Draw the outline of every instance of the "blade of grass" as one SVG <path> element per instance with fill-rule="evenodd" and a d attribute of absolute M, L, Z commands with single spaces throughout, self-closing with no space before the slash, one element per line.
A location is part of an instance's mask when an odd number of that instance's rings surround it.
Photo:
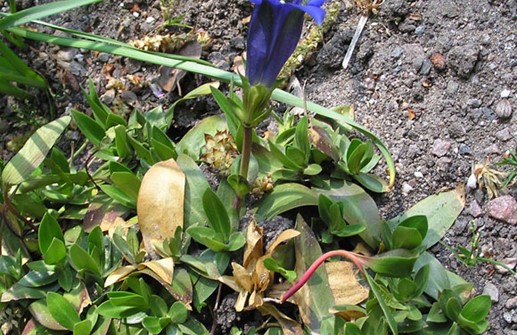
<path fill-rule="evenodd" d="M 12 28 L 8 30 L 22 37 L 38 41 L 55 44 L 63 46 L 74 47 L 105 52 L 146 62 L 180 69 L 186 71 L 203 75 L 228 83 L 232 81 L 236 86 L 242 86 L 241 78 L 236 74 L 232 73 L 210 66 L 196 62 L 192 59 L 188 58 L 182 60 L 174 59 L 167 57 L 160 53 L 153 53 L 133 48 L 133 47 L 118 43 L 114 45 L 96 41 L 50 35 L 19 28 Z M 394 162 L 389 151 L 383 142 L 366 128 L 347 117 L 315 103 L 306 101 L 282 90 L 277 89 L 273 92 L 272 99 L 297 107 L 305 108 L 315 113 L 338 121 L 344 125 L 352 127 L 372 140 L 385 158 L 389 173 L 389 187 L 394 186 L 395 176 L 395 167 Z"/>
<path fill-rule="evenodd" d="M 15 81 L 31 86 L 43 89 L 47 88 L 47 83 L 45 79 L 29 67 L 4 43 L 0 40 L 0 67 L 6 67 L 1 71 L 2 75 L 2 79 L 6 80 Z"/>
<path fill-rule="evenodd" d="M 7 16 L 0 20 L 0 31 L 27 23 L 39 19 L 76 8 L 82 6 L 102 1 L 103 0 L 68 0 L 64 1 L 58 1 L 42 5 L 40 5 L 28 8 Z"/>

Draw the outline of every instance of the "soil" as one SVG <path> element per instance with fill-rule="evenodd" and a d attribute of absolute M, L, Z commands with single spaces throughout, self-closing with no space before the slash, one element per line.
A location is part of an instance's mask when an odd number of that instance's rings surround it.
<path fill-rule="evenodd" d="M 356 120 L 381 138 L 389 148 L 396 163 L 397 181 L 392 192 L 376 199 L 386 219 L 395 216 L 429 195 L 467 183 L 475 164 L 500 161 L 506 152 L 517 148 L 517 0 L 386 0 L 375 15 L 370 15 L 347 69 L 342 69 L 341 63 L 353 36 L 360 14 L 349 2 L 341 2 L 337 23 L 325 35 L 319 49 L 308 58 L 295 74 L 304 85 L 307 98 L 325 106 L 350 105 L 354 107 Z M 151 89 L 159 74 L 158 67 L 105 54 L 30 43 L 31 49 L 24 55 L 31 65 L 48 79 L 54 93 L 57 115 L 68 113 L 71 107 L 87 110 L 80 87 L 86 87 L 86 80 L 91 77 L 103 101 L 124 113 L 135 107 L 145 110 L 160 105 L 168 106 L 179 96 L 177 91 L 162 95 Z M 246 18 L 251 12 L 252 4 L 245 0 L 196 1 L 178 0 L 170 8 L 170 17 L 183 16 L 182 22 L 213 37 L 212 44 L 203 50 L 202 57 L 227 70 L 232 69 L 234 61 L 245 50 Z M 108 1 L 53 17 L 52 23 L 126 41 L 156 34 L 162 25 L 164 12 L 159 1 L 123 1 Z M 479 235 L 482 255 L 505 263 L 514 268 L 517 257 L 517 210 L 505 218 L 494 219 L 493 205 L 484 188 L 466 187 L 466 208 L 443 240 L 450 247 L 469 246 L 472 236 L 470 229 L 473 222 Z M 431 250 L 447 267 L 473 283 L 477 292 L 489 294 L 493 301 L 488 334 L 517 334 L 517 277 L 488 263 L 466 267 L 445 247 L 438 245 Z M 176 112 L 175 121 L 176 137 L 203 115 L 217 113 L 217 106 L 211 101 L 183 105 Z M 13 115 L 26 107 L 4 96 L 5 109 L 2 113 L 0 149 L 5 159 L 12 154 L 7 144 L 23 131 L 10 123 Z M 208 79 L 188 75 L 181 83 L 183 92 Z M 517 197 L 517 187 L 513 186 L 499 194 L 510 200 L 506 210 Z M 109 76 L 122 80 L 123 90 L 108 89 Z M 39 101 L 42 113 L 48 113 L 49 102 L 41 95 Z M 131 85 L 128 74 L 140 77 L 144 85 Z M 18 1 L 23 7 L 50 1 Z M 75 136 L 72 131 L 68 136 L 72 141 Z M 169 31 L 183 31 L 173 27 Z"/>

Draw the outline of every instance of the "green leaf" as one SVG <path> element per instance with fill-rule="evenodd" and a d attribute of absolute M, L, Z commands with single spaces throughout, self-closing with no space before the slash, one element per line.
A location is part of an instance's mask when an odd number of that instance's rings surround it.
<path fill-rule="evenodd" d="M 395 249 L 369 258 L 367 265 L 368 267 L 377 273 L 391 277 L 398 277 L 400 278 L 410 276 L 413 270 L 414 265 L 419 255 L 417 252 L 404 249 Z"/>
<path fill-rule="evenodd" d="M 192 226 L 187 229 L 187 233 L 196 241 L 206 246 L 212 250 L 216 252 L 222 251 L 226 249 L 226 245 L 221 236 L 215 232 L 212 228 L 199 226 Z"/>
<path fill-rule="evenodd" d="M 46 301 L 48 309 L 53 318 L 61 325 L 65 328 L 69 330 L 73 330 L 75 324 L 81 321 L 77 312 L 71 303 L 67 300 L 61 295 L 57 293 L 53 292 L 48 292 Z"/>
<path fill-rule="evenodd" d="M 165 327 L 169 325 L 171 321 L 170 317 L 161 317 L 151 316 L 147 316 L 142 320 L 142 324 L 146 330 L 147 330 L 152 334 L 160 334 Z"/>
<path fill-rule="evenodd" d="M 427 217 L 428 225 L 428 232 L 422 244 L 428 248 L 434 245 L 441 239 L 454 223 L 456 219 L 463 209 L 465 202 L 463 189 L 459 188 L 454 190 L 430 196 L 419 202 L 408 210 L 402 215 L 392 219 L 387 222 L 388 226 L 393 230 L 399 222 L 413 216 L 422 215 Z"/>
<path fill-rule="evenodd" d="M 365 278 L 366 278 L 371 290 L 377 301 L 381 309 L 390 329 L 394 335 L 398 335 L 398 331 L 397 324 L 390 309 L 387 305 L 384 299 L 381 289 L 377 283 L 368 273 L 369 272 L 364 272 Z"/>
<path fill-rule="evenodd" d="M 184 323 L 187 320 L 188 316 L 188 311 L 186 307 L 182 302 L 177 301 L 172 304 L 172 305 L 168 313 L 173 323 L 178 324 Z"/>
<path fill-rule="evenodd" d="M 63 330 L 67 330 L 53 318 L 47 306 L 46 301 L 46 296 L 44 294 L 43 299 L 37 300 L 33 302 L 29 305 L 28 309 L 34 318 L 38 323 L 42 325 L 46 328 L 52 330 L 65 331 Z"/>
<path fill-rule="evenodd" d="M 425 237 L 427 233 L 428 227 L 427 220 L 426 216 L 420 215 L 409 217 L 402 221 L 398 225 L 393 232 L 392 239 L 392 244 L 391 248 L 395 249 L 400 248 L 409 249 L 413 249 L 420 246 Z"/>
<path fill-rule="evenodd" d="M 60 136 L 71 120 L 69 116 L 64 116 L 39 128 L 27 141 L 15 156 L 7 163 L 2 172 L 2 180 L 4 185 L 15 185 L 19 184 L 29 177 L 43 161 L 50 150 Z"/>
<path fill-rule="evenodd" d="M 171 158 L 177 159 L 177 155 L 176 151 L 172 142 L 169 138 L 160 128 L 153 126 L 151 133 L 151 144 L 160 158 L 160 160 L 167 160 Z"/>
<path fill-rule="evenodd" d="M 72 108 L 71 113 L 74 120 L 81 132 L 95 147 L 99 148 L 103 139 L 106 135 L 105 130 L 100 124 L 93 119 L 87 115 Z"/>
<path fill-rule="evenodd" d="M 47 253 L 52 242 L 54 238 L 64 242 L 64 238 L 61 227 L 55 218 L 51 214 L 47 212 L 42 219 L 38 231 L 38 240 L 40 252 L 43 254 Z"/>
<path fill-rule="evenodd" d="M 55 265 L 60 263 L 65 259 L 67 254 L 65 245 L 63 241 L 59 239 L 54 237 L 49 247 L 45 253 L 43 253 L 43 257 L 46 263 L 50 265 Z"/>
<path fill-rule="evenodd" d="M 258 219 L 270 219 L 289 210 L 300 207 L 309 206 L 318 206 L 318 193 L 315 191 L 310 189 L 303 185 L 295 183 L 287 183 L 275 186 L 272 192 L 266 195 L 259 203 L 256 215 Z"/>
<path fill-rule="evenodd" d="M 304 162 L 308 160 L 310 155 L 310 147 L 308 129 L 308 118 L 305 116 L 298 121 L 296 128 L 294 141 L 294 145 L 305 154 Z"/>
<path fill-rule="evenodd" d="M 367 164 L 373 155 L 373 149 L 370 142 L 363 143 L 357 139 L 353 139 L 347 151 L 346 162 L 348 169 L 350 174 L 354 175 L 358 174 L 363 167 Z"/>
<path fill-rule="evenodd" d="M 112 114 L 110 109 L 100 101 L 99 97 L 98 97 L 96 88 L 94 82 L 90 79 L 88 82 L 88 92 L 83 92 L 86 99 L 88 103 L 91 108 L 95 119 L 104 129 L 108 129 L 107 124 L 108 115 Z"/>
<path fill-rule="evenodd" d="M 264 265 L 268 270 L 279 273 L 280 274 L 286 279 L 290 282 L 294 282 L 295 281 L 297 276 L 295 271 L 291 270 L 284 269 L 276 260 L 270 257 L 264 259 Z"/>
<path fill-rule="evenodd" d="M 75 324 L 73 330 L 73 335 L 90 335 L 94 325 L 92 321 L 86 319 Z"/>
<path fill-rule="evenodd" d="M 45 270 L 37 271 L 31 270 L 26 275 L 21 278 L 18 284 L 27 287 L 40 287 L 54 282 L 57 278 L 57 273 L 52 270 Z"/>
<path fill-rule="evenodd" d="M 95 261 L 88 253 L 77 244 L 73 244 L 70 248 L 69 254 L 71 265 L 78 271 L 88 271 L 96 275 L 100 276 L 100 269 L 99 265 Z"/>
<path fill-rule="evenodd" d="M 215 192 L 214 192 L 209 188 L 204 192 L 202 200 L 203 208 L 209 219 L 209 223 L 212 229 L 217 233 L 221 234 L 225 242 L 227 242 L 230 236 L 231 232 L 231 223 L 227 212 L 224 206 L 219 198 Z"/>
<path fill-rule="evenodd" d="M 231 252 L 236 251 L 240 249 L 246 244 L 246 240 L 243 233 L 241 232 L 235 232 L 230 235 L 229 240 L 227 244 L 227 250 Z"/>
<path fill-rule="evenodd" d="M 359 235 L 372 249 L 377 249 L 380 241 L 381 233 L 384 223 L 381 219 L 377 206 L 373 200 L 362 188 L 355 184 L 342 180 L 331 180 L 325 189 L 315 189 L 318 193 L 323 194 L 329 197 L 335 202 L 339 202 L 343 207 L 342 211 L 344 220 L 350 225 L 359 224 L 367 228 Z"/>
<path fill-rule="evenodd" d="M 117 188 L 123 193 L 130 199 L 132 203 L 136 204 L 141 183 L 141 180 L 137 176 L 132 173 L 124 172 L 115 172 L 111 174 L 110 178 L 113 183 L 113 185 Z"/>
<path fill-rule="evenodd" d="M 360 172 L 352 177 L 359 182 L 363 186 L 367 189 L 373 192 L 378 193 L 384 193 L 389 191 L 389 187 L 385 180 L 381 178 L 376 175 L 367 173 Z"/>
<path fill-rule="evenodd" d="M 110 318 L 126 318 L 131 316 L 141 311 L 143 309 L 135 306 L 123 305 L 117 305 L 113 304 L 113 301 L 109 300 L 104 302 L 98 307 L 97 311 L 99 315 Z"/>
<path fill-rule="evenodd" d="M 119 203 L 124 206 L 132 209 L 136 209 L 136 200 L 121 190 L 117 187 L 113 185 L 102 184 L 98 186 L 101 188 L 100 189 L 111 198 Z"/>
<path fill-rule="evenodd" d="M 131 149 L 128 143 L 127 137 L 126 130 L 125 126 L 122 125 L 118 125 L 114 127 L 115 137 L 115 144 L 117 151 L 118 154 L 121 159 L 125 159 L 130 155 L 131 151 Z"/>
<path fill-rule="evenodd" d="M 492 304 L 490 296 L 486 295 L 478 295 L 467 302 L 463 307 L 460 314 L 460 318 L 463 318 L 475 322 L 479 322 L 485 319 L 490 311 Z M 459 319 L 458 321 L 461 326 L 461 322 Z"/>
<path fill-rule="evenodd" d="M 203 195 L 210 187 L 203 173 L 192 158 L 184 154 L 180 154 L 176 162 L 181 168 L 186 177 L 184 200 L 185 201 L 184 208 L 184 225 L 185 229 L 195 224 L 203 225 L 208 224 L 208 218 L 202 207 L 198 204 L 201 204 Z"/>

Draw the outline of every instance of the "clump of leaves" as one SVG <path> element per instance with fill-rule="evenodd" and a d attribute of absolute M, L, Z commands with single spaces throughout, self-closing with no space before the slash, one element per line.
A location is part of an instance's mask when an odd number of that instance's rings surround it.
<path fill-rule="evenodd" d="M 517 149 L 512 152 L 508 151 L 500 162 L 496 163 L 498 166 L 502 166 L 506 168 L 508 170 L 506 179 L 503 184 L 502 186 L 503 188 L 508 186 L 512 184 L 517 177 Z"/>

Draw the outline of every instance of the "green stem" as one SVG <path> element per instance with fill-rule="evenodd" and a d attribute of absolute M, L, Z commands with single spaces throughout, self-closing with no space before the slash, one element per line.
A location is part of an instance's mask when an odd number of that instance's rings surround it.
<path fill-rule="evenodd" d="M 243 129 L 244 133 L 243 134 L 243 138 L 241 154 L 240 167 L 239 174 L 247 181 L 248 176 L 249 164 L 251 156 L 252 140 L 252 128 L 244 125 Z"/>

